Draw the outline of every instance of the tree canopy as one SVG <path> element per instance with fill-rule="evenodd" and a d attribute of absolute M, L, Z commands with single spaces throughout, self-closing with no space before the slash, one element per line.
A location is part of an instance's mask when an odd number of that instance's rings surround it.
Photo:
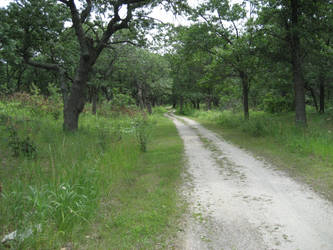
<path fill-rule="evenodd" d="M 64 103 L 64 129 L 73 131 L 78 128 L 79 116 L 87 101 L 93 103 L 94 112 L 99 101 L 112 99 L 117 93 L 127 95 L 134 99 L 137 105 L 143 109 L 151 110 L 151 106 L 164 103 L 179 105 L 181 112 L 189 105 L 198 108 L 202 103 L 208 110 L 214 106 L 224 109 L 242 109 L 245 119 L 250 119 L 250 109 L 262 109 L 269 112 L 295 111 L 295 122 L 302 126 L 306 126 L 306 105 L 312 106 L 321 113 L 332 106 L 332 70 L 333 50 L 332 46 L 333 18 L 333 6 L 330 0 L 311 1 L 295 0 L 245 0 L 241 2 L 208 0 L 202 1 L 194 7 L 185 1 L 120 0 L 116 1 L 32 0 L 19 0 L 11 3 L 5 8 L 0 9 L 0 92 L 5 95 L 21 91 L 30 91 L 32 85 L 37 86 L 43 95 L 49 95 L 48 84 L 55 84 L 61 91 Z M 164 25 L 149 17 L 149 14 L 156 5 L 187 17 L 191 24 L 184 26 Z M 156 43 L 150 48 L 148 33 L 164 43 L 156 50 Z"/>

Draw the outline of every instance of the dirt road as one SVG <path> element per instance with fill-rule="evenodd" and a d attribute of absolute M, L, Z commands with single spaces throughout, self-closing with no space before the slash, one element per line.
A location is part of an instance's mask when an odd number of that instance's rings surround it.
<path fill-rule="evenodd" d="M 189 178 L 185 178 L 184 193 L 190 204 L 190 210 L 184 230 L 180 237 L 182 242 L 179 248 L 184 249 L 216 249 L 249 250 L 272 249 L 333 250 L 333 205 L 320 197 L 305 185 L 296 182 L 264 161 L 256 158 L 250 154 L 225 141 L 214 133 L 204 128 L 194 121 L 186 118 L 170 115 L 184 141 L 186 155 L 188 162 L 188 171 Z"/>

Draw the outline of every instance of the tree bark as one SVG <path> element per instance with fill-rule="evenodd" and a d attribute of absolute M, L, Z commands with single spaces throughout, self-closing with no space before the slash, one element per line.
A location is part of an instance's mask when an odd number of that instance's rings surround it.
<path fill-rule="evenodd" d="M 17 79 L 16 91 L 19 92 L 21 89 L 21 82 L 22 76 L 25 70 L 25 68 L 22 69 L 24 70 L 19 70 L 19 73 Z"/>
<path fill-rule="evenodd" d="M 249 120 L 249 103 L 248 99 L 249 93 L 249 80 L 248 75 L 243 71 L 241 71 L 239 72 L 242 84 L 243 103 L 243 108 L 244 118 L 245 120 Z"/>
<path fill-rule="evenodd" d="M 316 95 L 314 89 L 312 87 L 306 86 L 306 88 L 310 93 L 313 100 L 313 102 L 317 112 L 318 112 L 318 104 Z"/>
<path fill-rule="evenodd" d="M 299 5 L 298 0 L 291 0 L 291 21 L 292 25 L 291 30 L 291 37 L 290 41 L 291 49 L 293 80 L 294 84 L 295 102 L 295 114 L 296 112 L 295 119 L 296 125 L 305 126 L 307 125 L 306 113 L 305 98 L 304 80 L 302 72 L 302 68 L 300 46 L 300 41 L 298 29 Z"/>
<path fill-rule="evenodd" d="M 325 111 L 325 83 L 324 79 L 321 78 L 320 81 L 320 92 L 319 96 L 320 102 L 319 100 L 320 105 L 319 109 L 319 113 L 324 113 Z"/>
<path fill-rule="evenodd" d="M 70 95 L 68 96 L 67 100 L 64 104 L 64 122 L 63 127 L 65 131 L 74 131 L 78 129 L 79 115 L 83 110 L 86 100 L 86 92 L 87 84 L 89 77 L 89 72 L 91 72 L 91 68 L 93 64 L 88 60 L 81 55 L 79 67 L 70 91 Z"/>

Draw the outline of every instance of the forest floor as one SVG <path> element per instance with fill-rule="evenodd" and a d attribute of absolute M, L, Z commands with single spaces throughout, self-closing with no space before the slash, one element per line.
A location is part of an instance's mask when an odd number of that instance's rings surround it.
<path fill-rule="evenodd" d="M 189 212 L 184 224 L 184 231 L 180 233 L 180 239 L 179 248 L 184 249 L 333 249 L 333 204 L 320 196 L 305 184 L 296 181 L 261 158 L 254 156 L 248 152 L 231 144 L 196 122 L 187 118 L 171 115 L 170 117 L 175 124 L 184 142 L 187 165 L 187 169 L 182 191 L 189 204 Z"/>

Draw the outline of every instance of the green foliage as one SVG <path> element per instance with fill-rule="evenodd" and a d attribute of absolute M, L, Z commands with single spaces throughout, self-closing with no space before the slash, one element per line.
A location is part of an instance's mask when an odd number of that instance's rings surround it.
<path fill-rule="evenodd" d="M 292 110 L 292 104 L 293 106 L 292 99 L 289 95 L 284 97 L 276 95 L 274 95 L 271 93 L 267 93 L 264 98 L 263 101 L 263 107 L 264 111 L 268 112 L 273 114 L 274 113 L 288 112 Z"/>
<path fill-rule="evenodd" d="M 167 113 L 168 109 L 165 107 L 161 106 L 157 106 L 153 108 L 153 114 L 157 114 L 162 115 L 166 113 Z"/>
<path fill-rule="evenodd" d="M 152 120 L 144 114 L 145 115 L 140 115 L 135 118 L 134 123 L 134 127 L 137 141 L 142 152 L 146 152 L 147 150 L 147 146 L 151 138 L 152 133 L 154 124 Z"/>
<path fill-rule="evenodd" d="M 135 100 L 130 96 L 126 94 L 118 93 L 114 95 L 111 101 L 111 105 L 116 108 L 122 108 L 127 107 L 133 105 L 135 105 Z"/>
<path fill-rule="evenodd" d="M 30 138 L 29 136 L 28 136 L 21 138 L 18 136 L 18 132 L 14 125 L 10 124 L 6 127 L 9 134 L 8 141 L 8 145 L 12 152 L 14 157 L 17 157 L 21 155 L 31 158 L 35 158 L 37 153 L 37 148 L 35 144 Z"/>
<path fill-rule="evenodd" d="M 200 120 L 213 122 L 220 125 L 221 127 L 240 131 L 253 137 L 272 138 L 292 152 L 300 154 L 311 155 L 311 154 L 333 162 L 333 128 L 331 121 L 330 114 L 323 117 L 317 114 L 311 114 L 312 120 L 308 128 L 297 128 L 293 122 L 292 113 L 278 114 L 274 115 L 263 112 L 256 112 L 252 111 L 252 115 L 249 121 L 246 121 L 242 118 L 240 113 L 233 113 L 229 111 L 208 111 L 197 111 L 192 114 Z"/>

